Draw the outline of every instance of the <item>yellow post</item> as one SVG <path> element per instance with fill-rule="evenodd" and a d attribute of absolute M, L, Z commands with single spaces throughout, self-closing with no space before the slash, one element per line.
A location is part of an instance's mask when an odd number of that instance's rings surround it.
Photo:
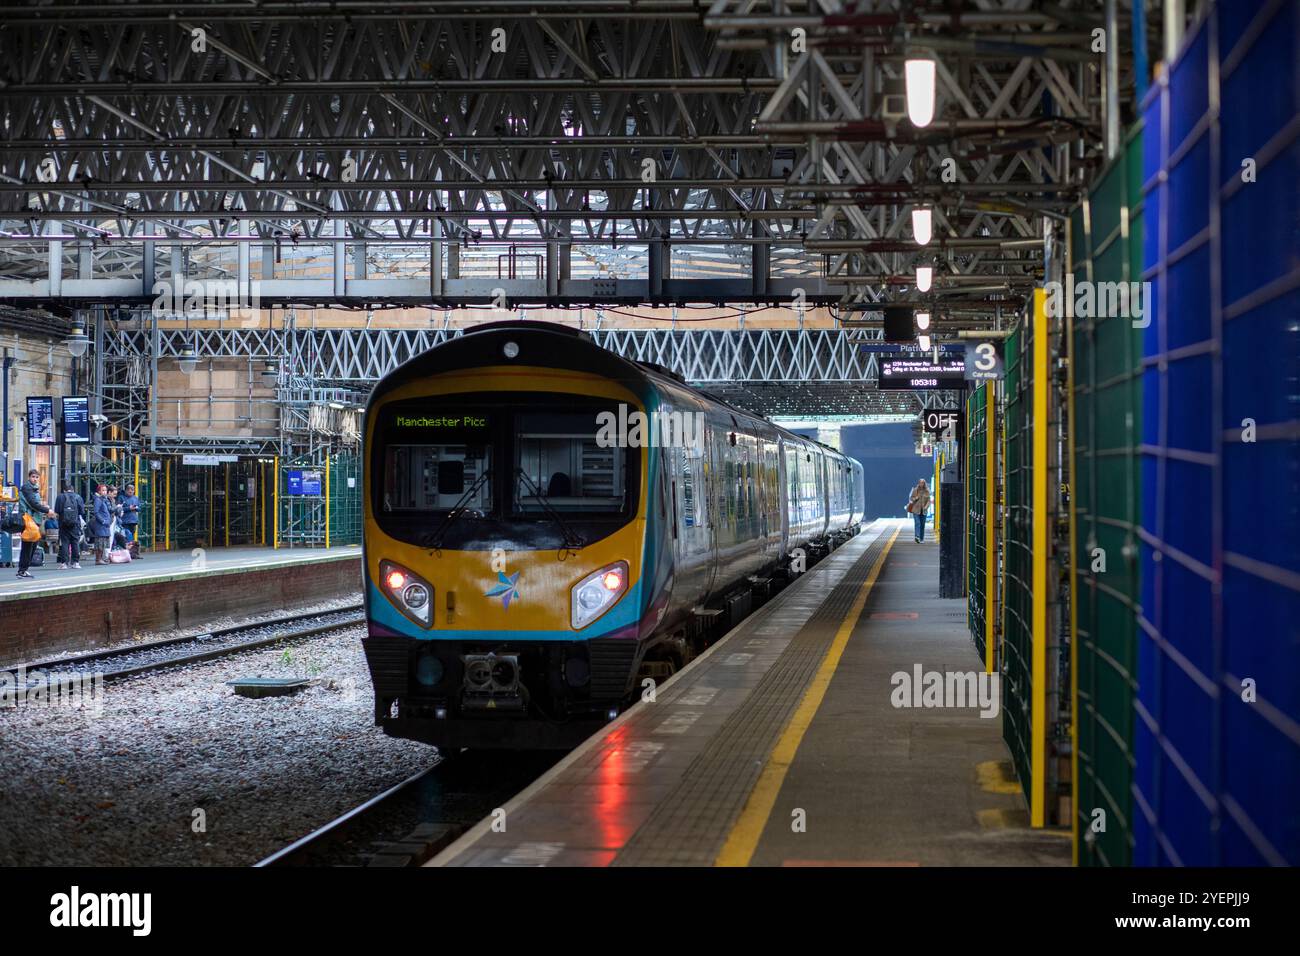
<path fill-rule="evenodd" d="M 170 491 L 171 487 L 170 476 L 170 457 L 165 462 L 165 479 L 164 483 L 165 487 L 164 521 L 165 529 L 165 550 L 170 550 Z"/>
<path fill-rule="evenodd" d="M 995 661 L 995 628 L 997 601 L 997 578 L 996 530 L 995 525 L 997 486 L 996 475 L 996 384 L 990 381 L 986 386 L 985 404 L 986 434 L 986 512 L 985 543 L 986 551 L 985 584 L 986 593 L 985 634 L 986 646 L 985 655 L 986 673 L 993 674 Z"/>
<path fill-rule="evenodd" d="M 936 455 L 932 492 L 932 505 L 934 509 L 933 534 L 937 541 L 940 536 L 940 503 L 939 498 L 940 488 L 939 479 L 943 463 L 943 452 L 941 451 Z"/>
<path fill-rule="evenodd" d="M 279 457 L 275 455 L 273 469 L 272 503 L 273 505 L 273 549 L 278 549 L 279 544 L 278 539 L 278 485 Z"/>
<path fill-rule="evenodd" d="M 137 453 L 134 458 L 133 484 L 135 488 L 137 497 L 140 491 L 139 478 L 139 471 L 140 457 Z M 137 543 L 139 538 L 139 526 L 137 523 L 136 528 L 136 537 Z M 140 517 L 137 512 L 137 519 Z"/>
<path fill-rule="evenodd" d="M 224 544 L 228 547 L 230 543 L 230 529 L 229 525 L 230 511 L 230 466 L 228 461 L 224 465 L 225 473 L 224 477 L 225 481 L 224 508 L 225 513 L 224 528 Z"/>
<path fill-rule="evenodd" d="M 1031 827 L 1045 826 L 1046 805 L 1046 672 L 1048 628 L 1047 611 L 1047 560 L 1049 536 L 1048 459 L 1050 369 L 1050 334 L 1045 308 L 1045 289 L 1035 288 L 1032 313 L 1033 343 L 1032 367 L 1033 399 L 1032 424 L 1033 431 L 1032 486 L 1032 552 L 1031 703 Z"/>
<path fill-rule="evenodd" d="M 330 546 L 330 516 L 331 512 L 330 497 L 330 456 L 327 455 L 325 465 L 325 483 L 324 487 L 325 495 L 325 546 L 328 550 Z"/>
<path fill-rule="evenodd" d="M 207 487 L 207 499 L 209 503 L 208 510 L 207 535 L 207 547 L 215 547 L 214 524 L 214 513 L 213 488 L 214 484 L 212 471 L 208 470 Z"/>

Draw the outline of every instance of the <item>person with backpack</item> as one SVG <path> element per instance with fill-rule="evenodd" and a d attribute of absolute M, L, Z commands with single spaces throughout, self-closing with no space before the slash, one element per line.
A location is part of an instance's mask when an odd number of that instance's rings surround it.
<path fill-rule="evenodd" d="M 54 510 L 58 517 L 58 549 L 59 569 L 80 569 L 80 542 L 82 535 L 82 523 L 86 513 L 84 500 L 75 491 L 71 482 L 65 481 L 60 495 L 56 498 Z"/>
<path fill-rule="evenodd" d="M 90 529 L 94 542 L 95 565 L 108 564 L 107 555 L 110 546 L 114 513 L 108 497 L 106 485 L 102 484 L 97 486 L 92 505 L 92 513 L 90 521 Z"/>
<path fill-rule="evenodd" d="M 29 540 L 29 530 L 23 530 L 17 578 L 33 578 L 29 570 L 33 562 L 33 555 L 42 536 L 40 530 L 46 517 L 55 517 L 56 513 L 45 504 L 40 488 L 40 471 L 33 469 L 28 473 L 28 481 L 21 486 L 19 497 L 20 510 L 24 515 L 28 516 L 35 527 L 35 536 Z"/>

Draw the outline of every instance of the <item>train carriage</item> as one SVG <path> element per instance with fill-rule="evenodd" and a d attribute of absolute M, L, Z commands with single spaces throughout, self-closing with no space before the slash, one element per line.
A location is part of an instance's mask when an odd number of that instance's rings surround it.
<path fill-rule="evenodd" d="M 617 357 L 575 330 L 545 323 L 511 322 L 480 326 L 405 363 L 377 384 L 366 412 L 364 570 L 368 633 L 363 642 L 374 685 L 376 720 L 387 733 L 445 747 L 560 748 L 573 746 L 634 699 L 642 676 L 663 677 L 683 665 L 767 589 L 789 574 L 793 555 L 809 562 L 858 531 L 863 511 L 861 465 L 831 449 L 697 392 L 663 370 Z"/>

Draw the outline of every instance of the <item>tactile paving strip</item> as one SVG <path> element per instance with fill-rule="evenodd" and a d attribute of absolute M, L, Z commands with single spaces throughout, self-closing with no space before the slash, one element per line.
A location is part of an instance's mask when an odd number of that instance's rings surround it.
<path fill-rule="evenodd" d="M 888 535 L 880 535 L 847 572 L 826 601 L 810 617 L 743 703 L 731 714 L 680 779 L 612 861 L 614 866 L 651 866 L 712 865 L 754 787 L 768 757 L 820 665 L 838 629 L 888 540 Z"/>

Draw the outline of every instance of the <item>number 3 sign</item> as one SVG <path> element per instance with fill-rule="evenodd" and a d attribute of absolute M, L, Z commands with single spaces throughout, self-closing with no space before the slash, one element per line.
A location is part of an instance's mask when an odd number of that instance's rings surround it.
<path fill-rule="evenodd" d="M 968 380 L 996 380 L 1004 378 L 1004 369 L 1002 357 L 998 350 L 998 345 L 992 342 L 979 342 L 966 346 L 964 376 Z"/>

